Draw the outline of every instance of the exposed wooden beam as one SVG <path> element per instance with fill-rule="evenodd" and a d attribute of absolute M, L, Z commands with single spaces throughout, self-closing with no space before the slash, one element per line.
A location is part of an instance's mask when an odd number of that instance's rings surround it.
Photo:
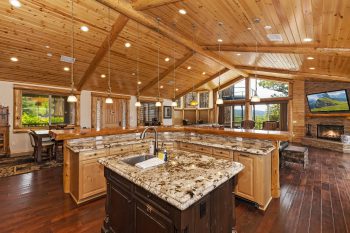
<path fill-rule="evenodd" d="M 116 39 L 127 23 L 129 19 L 125 16 L 123 15 L 119 15 L 117 19 L 113 25 L 109 34 L 105 39 L 95 55 L 77 86 L 77 90 L 81 90 L 84 85 L 89 79 L 100 63 L 106 54 L 108 50 L 108 44 L 112 45 L 113 43 Z M 108 41 L 109 38 L 109 43 Z"/>
<path fill-rule="evenodd" d="M 163 35 L 192 50 L 192 49 L 199 54 L 207 57 L 229 69 L 233 70 L 243 76 L 249 76 L 246 72 L 236 69 L 234 64 L 221 56 L 211 51 L 203 49 L 199 44 L 193 43 L 192 39 L 187 38 L 178 32 L 175 31 L 170 27 L 161 22 L 159 24 L 159 32 Z M 154 31 L 158 31 L 158 24 L 156 20 L 139 12 L 132 8 L 131 4 L 124 1 L 119 1 L 112 4 L 110 1 L 104 0 L 95 0 L 105 6 L 110 8 L 118 12 L 143 25 L 144 26 L 149 28 Z"/>
<path fill-rule="evenodd" d="M 191 51 L 190 51 L 183 57 L 179 60 L 175 62 L 175 69 L 182 65 L 184 63 L 191 57 L 193 56 L 193 52 Z M 158 77 L 156 77 L 147 84 L 147 85 L 140 89 L 140 91 L 141 93 L 145 91 L 155 85 L 158 81 Z M 164 78 L 174 70 L 174 66 L 173 65 L 160 74 L 159 81 L 163 80 Z"/>
<path fill-rule="evenodd" d="M 305 78 L 312 78 L 320 80 L 335 81 L 337 81 L 350 82 L 350 77 L 348 76 L 340 76 L 324 74 L 310 73 L 305 72 L 301 71 L 294 71 L 282 69 L 272 68 L 258 67 L 257 69 L 253 66 L 245 66 L 239 65 L 238 68 L 240 69 L 254 72 L 256 69 L 256 71 L 273 73 L 284 74 L 289 74 L 299 76 L 301 76 Z"/>
<path fill-rule="evenodd" d="M 220 88 L 221 90 L 238 82 L 244 79 L 245 77 L 240 76 L 238 77 L 237 77 L 221 85 L 220 84 Z M 217 92 L 219 88 L 217 87 L 218 88 L 213 89 L 214 92 Z"/>
<path fill-rule="evenodd" d="M 181 1 L 184 1 L 182 0 L 138 0 L 132 4 L 132 5 L 135 10 L 141 11 L 157 7 L 173 3 Z"/>
<path fill-rule="evenodd" d="M 282 82 L 292 82 L 296 79 L 292 77 L 288 78 L 290 77 L 287 78 L 277 77 L 265 75 L 261 75 L 259 74 L 257 75 L 259 79 L 270 80 L 272 80 Z M 251 74 L 251 78 L 254 78 L 254 74 Z"/>
<path fill-rule="evenodd" d="M 317 55 L 340 56 L 350 57 L 350 48 L 330 48 L 310 47 L 306 47 L 300 46 L 302 47 L 290 46 L 259 46 L 258 51 L 261 53 L 279 53 L 298 54 Z M 240 52 L 255 52 L 256 48 L 253 46 L 226 45 L 225 45 L 221 45 L 221 51 Z M 203 47 L 204 49 L 212 51 L 217 51 L 219 50 L 217 45 L 208 45 Z"/>

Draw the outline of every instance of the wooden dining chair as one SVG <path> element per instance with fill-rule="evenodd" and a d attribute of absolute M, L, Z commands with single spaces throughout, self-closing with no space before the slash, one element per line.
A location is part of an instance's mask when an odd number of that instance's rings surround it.
<path fill-rule="evenodd" d="M 255 121 L 251 120 L 243 120 L 241 123 L 241 127 L 244 129 L 254 129 L 255 127 Z"/>
<path fill-rule="evenodd" d="M 275 121 L 264 121 L 263 124 L 263 130 L 278 130 L 279 128 L 279 122 Z"/>
<path fill-rule="evenodd" d="M 34 150 L 33 155 L 35 161 L 37 162 L 38 154 L 40 150 L 41 154 L 43 152 L 45 152 L 49 158 L 50 162 L 52 160 L 54 149 L 54 142 L 50 141 L 41 141 L 42 139 L 32 130 L 29 131 L 30 141 L 32 146 Z"/>

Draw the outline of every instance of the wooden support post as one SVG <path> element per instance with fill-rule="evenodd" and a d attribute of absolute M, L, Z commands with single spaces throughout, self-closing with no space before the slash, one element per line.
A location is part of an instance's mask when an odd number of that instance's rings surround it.
<path fill-rule="evenodd" d="M 273 198 L 279 198 L 280 196 L 280 186 L 279 167 L 279 151 L 280 141 L 274 141 L 275 150 L 272 152 L 271 165 L 271 188 L 271 194 Z"/>
<path fill-rule="evenodd" d="M 64 193 L 70 193 L 70 155 L 69 150 L 67 147 L 67 140 L 64 140 L 63 147 L 63 155 L 64 159 L 63 164 L 63 185 Z"/>
<path fill-rule="evenodd" d="M 245 79 L 245 118 L 243 119 L 247 120 L 251 120 L 252 119 L 251 117 L 251 113 L 250 96 L 250 79 L 251 78 L 247 77 Z"/>

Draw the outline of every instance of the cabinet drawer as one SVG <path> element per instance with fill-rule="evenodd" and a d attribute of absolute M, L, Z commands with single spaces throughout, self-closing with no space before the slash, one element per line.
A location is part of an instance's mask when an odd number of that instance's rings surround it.
<path fill-rule="evenodd" d="M 116 154 L 120 154 L 132 151 L 132 146 L 130 145 L 126 146 L 122 146 L 116 147 L 110 149 L 110 154 L 112 155 Z"/>
<path fill-rule="evenodd" d="M 93 159 L 97 159 L 101 157 L 105 157 L 106 155 L 106 151 L 104 150 L 98 150 L 100 151 L 95 151 L 83 152 L 79 153 L 79 160 L 82 161 Z"/>
<path fill-rule="evenodd" d="M 215 148 L 213 148 L 213 155 L 216 156 L 222 157 L 227 159 L 231 159 L 231 160 L 233 159 L 233 155 L 231 151 L 223 149 Z"/>
<path fill-rule="evenodd" d="M 196 151 L 203 153 L 209 154 L 211 155 L 213 151 L 214 150 L 210 147 L 202 146 L 198 145 L 197 147 L 196 145 Z"/>
<path fill-rule="evenodd" d="M 194 151 L 192 150 L 196 150 L 196 149 L 195 145 L 189 144 L 190 143 L 185 143 L 181 142 L 180 145 L 180 149 L 189 150 Z"/>
<path fill-rule="evenodd" d="M 174 143 L 172 142 L 164 142 L 162 143 L 165 148 L 168 149 L 173 149 L 174 147 Z"/>
<path fill-rule="evenodd" d="M 133 147 L 133 151 L 145 150 L 148 149 L 149 145 L 146 143 L 141 143 L 139 144 L 135 144 L 131 147 Z"/>

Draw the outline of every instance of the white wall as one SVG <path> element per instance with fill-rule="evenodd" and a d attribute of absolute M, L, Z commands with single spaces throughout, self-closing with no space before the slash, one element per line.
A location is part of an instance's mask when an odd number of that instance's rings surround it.
<path fill-rule="evenodd" d="M 137 100 L 136 96 L 131 96 L 129 109 L 130 113 L 130 118 L 129 123 L 130 121 L 130 127 L 137 127 L 137 107 L 136 109 L 135 104 Z"/>
<path fill-rule="evenodd" d="M 165 119 L 163 118 L 163 125 L 168 126 L 173 124 L 172 118 L 170 119 Z M 171 106 L 172 102 L 172 100 L 166 99 L 163 100 L 163 106 L 161 107 L 166 106 Z M 162 118 L 164 115 L 164 112 L 163 114 Z"/>
<path fill-rule="evenodd" d="M 83 91 L 85 90 L 81 91 L 80 102 L 80 124 L 83 129 L 83 127 L 87 128 L 91 128 L 91 91 Z"/>

